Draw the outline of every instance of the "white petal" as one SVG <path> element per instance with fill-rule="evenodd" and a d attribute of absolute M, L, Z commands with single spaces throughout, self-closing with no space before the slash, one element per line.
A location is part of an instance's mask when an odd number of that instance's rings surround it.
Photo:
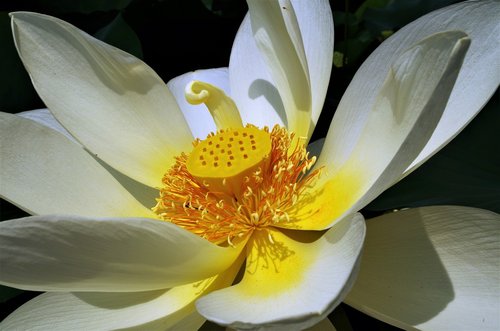
<path fill-rule="evenodd" d="M 29 119 L 43 125 L 48 127 L 63 134 L 71 140 L 77 142 L 74 138 L 55 118 L 46 107 L 43 109 L 39 109 L 28 111 L 21 112 L 16 114 L 18 116 Z"/>
<path fill-rule="evenodd" d="M 359 213 L 337 224 L 318 239 L 319 232 L 265 230 L 255 233 L 250 241 L 245 273 L 241 282 L 231 287 L 214 292 L 198 300 L 196 304 L 199 312 L 208 319 L 216 323 L 238 329 L 264 330 L 278 330 L 303 329 L 314 325 L 326 317 L 340 302 L 349 290 L 356 276 L 359 256 L 363 243 L 365 229 L 364 220 Z"/>
<path fill-rule="evenodd" d="M 229 69 L 232 95 L 240 110 L 244 121 L 261 126 L 267 125 L 271 128 L 275 123 L 290 128 L 282 99 L 269 70 L 254 40 L 249 15 L 247 15 L 242 23 L 234 42 L 232 50 Z M 332 64 L 333 48 L 333 21 L 328 1 L 318 0 L 303 1 L 291 0 L 293 6 L 303 44 L 307 67 L 309 72 L 310 92 L 312 100 L 311 131 L 317 121 L 322 108 L 328 86 Z"/>
<path fill-rule="evenodd" d="M 173 162 L 173 157 L 183 151 L 190 151 L 192 138 L 188 127 L 173 97 L 160 78 L 143 62 L 124 52 L 97 40 L 63 21 L 46 15 L 19 12 L 12 14 L 12 28 L 17 49 L 37 91 L 49 109 L 70 133 L 86 147 L 116 169 L 141 182 L 151 186 L 160 186 L 162 176 Z"/>
<path fill-rule="evenodd" d="M 206 106 L 203 104 L 197 105 L 193 105 L 187 102 L 185 96 L 185 88 L 191 81 L 196 80 L 209 83 L 223 90 L 227 95 L 231 95 L 229 85 L 229 76 L 227 68 L 216 68 L 218 69 L 198 70 L 193 72 L 189 72 L 180 76 L 174 78 L 167 83 L 167 85 L 175 98 L 195 138 L 205 139 L 209 133 L 217 131 L 214 120 Z"/>
<path fill-rule="evenodd" d="M 162 330 L 181 331 L 198 330 L 205 320 L 195 309 L 194 300 L 214 290 L 230 285 L 241 265 L 242 260 L 240 257 L 228 270 L 221 274 L 199 282 L 183 285 L 170 289 L 145 292 L 121 293 L 99 293 L 93 292 L 81 293 L 47 293 L 39 296 L 20 307 L 0 324 L 1 328 L 7 330 L 26 329 L 35 330 L 111 330 L 127 328 L 127 330 Z"/>
<path fill-rule="evenodd" d="M 130 218 L 102 218 L 96 219 L 73 216 L 38 216 L 0 222 L 0 239 L 2 272 L 0 276 L 0 284 L 29 290 L 56 291 L 90 291 L 119 292 L 142 291 L 162 289 L 205 279 L 226 270 L 238 256 L 240 249 L 219 247 L 168 222 L 148 219 Z"/>
<path fill-rule="evenodd" d="M 44 214 L 57 213 L 74 214 L 86 216 L 107 216 L 154 217 L 154 213 L 136 200 L 78 144 L 70 140 L 60 133 L 27 119 L 4 113 L 0 113 L 0 152 L 2 156 L 0 178 L 0 195 L 5 199 L 17 205 L 31 214 Z M 150 205 L 155 205 L 153 200 Z"/>
<path fill-rule="evenodd" d="M 372 110 L 368 116 L 358 140 L 347 161 L 340 165 L 336 163 L 337 155 L 333 146 L 338 135 L 328 133 L 318 165 L 327 163 L 327 172 L 333 187 L 338 187 L 338 193 L 344 197 L 331 202 L 340 215 L 360 209 L 399 179 L 407 167 L 421 151 L 437 124 L 444 109 L 470 42 L 462 31 L 450 31 L 437 34 L 423 40 L 405 52 L 393 63 Z M 345 123 L 352 128 L 359 124 Z"/>
<path fill-rule="evenodd" d="M 229 75 L 231 90 L 231 96 L 237 105 L 244 123 L 249 123 L 261 127 L 267 126 L 272 127 L 276 124 L 287 127 L 288 125 L 284 106 L 278 91 L 271 77 L 256 45 L 253 36 L 249 14 L 244 19 L 239 29 L 232 48 L 229 67 Z"/>
<path fill-rule="evenodd" d="M 145 206 L 149 206 L 153 205 L 155 200 L 158 196 L 158 190 L 152 188 L 136 181 L 127 176 L 106 164 L 97 158 L 98 163 L 116 179 L 131 195 Z M 26 111 L 15 114 L 18 116 L 27 118 L 50 128 L 63 134 L 74 142 L 80 145 L 75 139 L 55 118 L 48 109 L 36 109 L 38 110 Z M 44 214 L 56 213 L 59 211 L 51 211 Z M 96 216 L 105 216 L 101 214 Z M 109 215 L 113 217 L 117 215 Z"/>
<path fill-rule="evenodd" d="M 312 106 L 308 67 L 301 34 L 293 6 L 289 0 L 282 0 L 274 2 L 266 1 L 253 1 L 248 2 L 250 18 L 254 39 L 282 99 L 287 117 L 288 128 L 299 136 L 309 138 L 312 133 L 310 122 Z"/>
<path fill-rule="evenodd" d="M 312 110 L 311 119 L 315 126 L 321 112 L 329 84 L 330 77 L 333 61 L 334 39 L 334 30 L 333 19 L 330 7 L 329 1 L 323 0 L 310 0 L 306 1 L 300 0 L 291 0 L 293 5 L 301 33 L 310 77 L 312 104 Z"/>
<path fill-rule="evenodd" d="M 98 159 L 97 160 L 100 165 L 114 177 L 131 195 L 145 206 L 149 207 L 155 204 L 155 200 L 158 196 L 158 190 L 152 188 L 134 180 L 120 172 Z M 71 140 L 78 144 L 79 144 L 64 127 L 60 125 L 48 109 L 37 109 L 39 110 L 27 111 L 15 114 L 17 115 L 29 119 L 62 133 Z M 47 212 L 44 214 L 57 213 L 61 213 L 61 211 L 55 211 Z M 106 216 L 101 214 L 96 216 Z M 133 216 L 129 214 L 124 216 Z M 118 216 L 116 215 L 108 215 L 111 216 Z"/>
<path fill-rule="evenodd" d="M 500 215 L 489 211 L 465 207 L 436 206 L 407 210 L 384 215 L 367 221 L 367 237 L 359 277 L 345 301 L 350 305 L 376 318 L 404 329 L 417 328 L 421 330 L 498 330 L 500 326 L 500 241 Z"/>
<path fill-rule="evenodd" d="M 22 306 L 4 320 L 0 325 L 4 330 L 110 330 L 126 328 L 144 328 L 143 324 L 148 324 L 148 330 L 170 330 L 169 326 L 182 319 L 183 315 L 189 315 L 189 312 L 182 311 L 182 298 L 177 298 L 172 289 L 147 292 L 115 293 L 63 293 L 51 292 L 40 295 Z M 201 322 L 199 326 L 203 323 L 204 319 L 200 316 Z"/>
<path fill-rule="evenodd" d="M 363 125 L 366 121 L 379 93 L 389 68 L 398 57 L 416 42 L 438 32 L 450 30 L 462 30 L 468 34 L 472 42 L 444 113 L 435 131 L 426 146 L 409 168 L 413 169 L 432 155 L 454 137 L 480 110 L 498 87 L 500 80 L 500 50 L 498 46 L 500 42 L 500 6 L 498 1 L 466 1 L 433 12 L 404 27 L 376 49 L 360 68 L 351 82 L 340 103 L 330 128 L 330 135 L 334 135 L 329 148 L 336 157 L 331 161 L 339 166 L 346 161 L 360 134 Z"/>

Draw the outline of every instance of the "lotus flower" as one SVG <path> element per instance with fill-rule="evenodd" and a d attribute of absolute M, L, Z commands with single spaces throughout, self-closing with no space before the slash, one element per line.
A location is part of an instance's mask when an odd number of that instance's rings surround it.
<path fill-rule="evenodd" d="M 2 196 L 35 216 L 0 223 L 1 283 L 26 290 L 48 291 L 18 309 L 1 324 L 4 329 L 149 329 L 196 330 L 206 319 L 235 329 L 304 329 L 322 323 L 318 328 L 332 327 L 325 318 L 346 296 L 356 279 L 365 233 L 365 221 L 357 211 L 432 155 L 458 133 L 482 107 L 498 86 L 498 77 L 490 65 L 498 60 L 498 50 L 491 40 L 498 37 L 498 3 L 491 1 L 462 3 L 425 16 L 401 30 L 379 47 L 359 70 L 338 107 L 320 155 L 305 150 L 323 105 L 332 64 L 333 38 L 332 17 L 327 0 L 306 1 L 249 1 L 249 14 L 244 20 L 234 42 L 229 69 L 202 70 L 186 74 L 164 84 L 148 65 L 130 55 L 97 40 L 59 19 L 35 13 L 13 13 L 12 24 L 16 46 L 37 91 L 51 112 L 30 112 L 24 115 L 43 124 L 18 116 L 1 113 Z M 466 209 L 471 218 L 486 214 L 486 226 L 460 231 L 466 219 L 461 209 L 451 208 L 396 213 L 379 220 L 366 247 L 376 252 L 376 237 L 395 233 L 398 245 L 408 224 L 418 228 L 418 215 L 439 215 L 439 222 L 457 224 L 458 240 L 472 242 L 498 224 L 489 212 Z M 361 281 L 348 299 L 354 305 L 365 302 L 363 265 Z M 403 324 L 414 322 L 398 309 L 391 318 Z M 366 312 L 377 313 L 372 296 L 368 296 Z M 472 285 L 480 289 L 492 278 Z M 376 268 L 368 255 L 367 269 Z M 414 260 L 397 261 L 402 268 Z M 467 248 L 477 253 L 483 246 Z M 399 216 L 408 222 L 393 222 Z"/>

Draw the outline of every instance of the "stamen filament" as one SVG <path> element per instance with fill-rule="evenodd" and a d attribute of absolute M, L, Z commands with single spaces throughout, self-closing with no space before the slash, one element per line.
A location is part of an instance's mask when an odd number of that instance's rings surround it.
<path fill-rule="evenodd" d="M 225 190 L 214 190 L 214 185 L 205 185 L 203 178 L 198 178 L 189 171 L 188 161 L 194 154 L 198 159 L 200 155 L 193 152 L 189 155 L 184 153 L 176 158 L 176 163 L 165 175 L 163 179 L 164 186 L 160 191 L 160 196 L 157 200 L 157 204 L 153 209 L 160 217 L 217 244 L 233 246 L 256 230 L 267 227 L 296 221 L 290 213 L 304 190 L 314 184 L 320 173 L 320 168 L 308 173 L 317 159 L 311 158 L 303 146 L 296 145 L 292 148 L 294 136 L 276 125 L 270 133 L 268 127 L 261 130 L 270 136 L 271 143 L 270 154 L 265 156 L 266 162 L 261 163 L 243 176 L 224 178 L 228 186 L 240 185 L 240 194 Z M 205 146 L 195 140 L 195 148 Z M 219 134 L 209 136 L 216 140 L 220 138 Z"/>

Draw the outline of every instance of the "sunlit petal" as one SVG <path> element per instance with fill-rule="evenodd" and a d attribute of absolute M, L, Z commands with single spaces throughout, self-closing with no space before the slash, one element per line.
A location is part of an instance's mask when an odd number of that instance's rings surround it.
<path fill-rule="evenodd" d="M 356 282 L 346 301 L 350 305 L 372 316 L 404 329 L 415 328 L 422 330 L 497 330 L 500 326 L 500 241 L 500 215 L 488 211 L 466 207 L 436 206 L 408 210 L 388 214 L 367 221 L 367 238 L 362 260 L 360 273 Z"/>
<path fill-rule="evenodd" d="M 106 169 L 131 195 L 145 206 L 150 207 L 156 203 L 155 200 L 158 194 L 156 190 L 148 186 L 138 182 L 125 175 L 101 161 L 98 163 Z M 71 140 L 79 144 L 69 132 L 57 122 L 55 118 L 48 109 L 39 109 L 37 110 L 27 111 L 15 114 L 17 115 L 29 119 L 62 133 Z M 59 210 L 54 210 L 46 214 L 63 213 Z M 118 216 L 116 215 L 103 215 L 102 213 L 94 216 Z M 146 216 L 151 216 L 148 210 Z M 132 215 L 124 215 L 128 217 Z M 34 169 L 33 172 L 37 172 Z"/>
<path fill-rule="evenodd" d="M 471 38 L 472 42 L 441 120 L 424 149 L 408 169 L 413 169 L 424 161 L 451 140 L 478 113 L 498 87 L 500 80 L 498 69 L 500 61 L 499 45 L 500 41 L 500 6 L 497 1 L 487 0 L 485 1 L 465 1 L 430 13 L 401 29 L 374 51 L 357 72 L 345 93 L 335 114 L 329 134 L 334 136 L 329 143 L 333 163 L 339 166 L 347 160 L 350 152 L 358 140 L 363 125 L 367 120 L 372 108 L 377 101 L 377 96 L 384 83 L 384 78 L 393 62 L 405 51 L 420 40 L 436 33 L 449 30 L 462 30 Z"/>
<path fill-rule="evenodd" d="M 311 91 L 308 68 L 301 34 L 293 6 L 289 0 L 282 0 L 277 2 L 263 1 L 248 1 L 249 11 L 254 40 L 265 62 L 282 100 L 287 117 L 288 128 L 300 137 L 309 137 L 311 112 Z"/>
<path fill-rule="evenodd" d="M 290 121 L 290 116 L 295 116 L 296 108 L 294 98 L 300 97 L 297 91 L 308 94 L 312 104 L 311 117 L 301 124 L 305 128 L 310 125 L 311 134 L 321 111 L 329 80 L 332 62 L 333 42 L 333 26 L 331 12 L 327 1 L 319 0 L 312 1 L 291 1 L 292 7 L 285 3 L 281 7 L 295 8 L 294 13 L 297 22 L 289 21 L 287 27 L 284 19 L 272 20 L 273 25 L 280 23 L 282 32 L 286 34 L 283 40 L 291 48 L 296 48 L 289 34 L 295 35 L 298 50 L 292 49 L 293 53 L 300 54 L 294 61 L 304 62 L 310 85 L 309 91 L 302 89 L 290 91 L 290 87 L 285 81 L 295 74 L 299 75 L 298 68 L 292 66 L 289 54 L 277 53 L 274 59 L 268 58 L 272 63 L 273 68 L 269 68 L 255 42 L 249 15 L 245 18 L 239 30 L 234 42 L 229 66 L 232 95 L 240 110 L 244 121 L 260 126 L 272 126 L 276 124 L 284 125 L 294 131 L 299 128 Z M 297 84 L 309 84 L 304 80 L 293 80 Z M 295 21 L 288 13 L 284 13 L 284 17 Z M 283 16 L 279 11 L 280 6 L 276 6 L 278 16 Z M 303 46 L 298 44 L 301 38 Z M 265 2 L 257 2 L 260 6 Z M 282 84 L 278 84 L 277 76 Z M 307 60 L 301 59 L 303 55 Z"/>
<path fill-rule="evenodd" d="M 76 216 L 55 216 L 38 216 L 0 222 L 0 245 L 2 253 L 2 271 L 0 275 L 0 282 L 8 286 L 31 290 L 54 291 L 77 291 L 122 292 L 156 290 L 189 283 L 207 278 L 226 270 L 235 260 L 241 249 L 219 247 L 170 223 L 156 220 L 132 218 L 105 218 L 95 219 Z"/>
<path fill-rule="evenodd" d="M 111 293 L 82 292 L 78 293 L 59 293 L 55 292 L 42 294 L 20 307 L 0 324 L 1 328 L 7 330 L 25 329 L 36 330 L 71 330 L 85 328 L 91 330 L 113 330 L 117 329 L 138 330 L 180 330 L 184 331 L 197 330 L 205 320 L 195 309 L 194 301 L 201 296 L 231 284 L 242 262 L 239 258 L 235 264 L 222 274 L 197 282 L 180 286 L 170 289 L 145 292 Z"/>
<path fill-rule="evenodd" d="M 287 127 L 287 121 L 284 106 L 278 91 L 269 73 L 257 47 L 254 41 L 249 14 L 244 19 L 239 29 L 232 48 L 229 67 L 229 75 L 231 90 L 231 95 L 237 105 L 244 122 L 253 124 L 260 127 L 268 126 L 272 127 L 276 124 Z"/>
<path fill-rule="evenodd" d="M 2 156 L 0 177 L 1 181 L 0 194 L 3 198 L 15 204 L 32 214 L 50 214 L 56 213 L 75 214 L 85 216 L 106 216 L 155 217 L 153 213 L 136 200 L 78 144 L 70 140 L 62 134 L 27 119 L 4 113 L 0 113 L 0 152 Z"/>
<path fill-rule="evenodd" d="M 17 49 L 37 91 L 47 106 L 68 131 L 93 153 L 118 170 L 139 181 L 151 186 L 159 186 L 166 167 L 173 163 L 172 157 L 189 148 L 192 138 L 188 127 L 169 90 L 152 69 L 136 58 L 122 51 L 101 42 L 61 20 L 40 14 L 20 12 L 12 14 L 12 28 Z"/>
<path fill-rule="evenodd" d="M 38 109 L 34 110 L 21 112 L 15 114 L 17 115 L 31 120 L 41 124 L 61 133 L 62 133 L 71 140 L 76 141 L 72 135 L 60 124 L 50 112 L 47 108 Z"/>
<path fill-rule="evenodd" d="M 312 106 L 311 120 L 315 126 L 323 107 L 324 101 L 330 81 L 330 74 L 333 62 L 334 39 L 333 20 L 329 1 L 321 0 L 310 0 L 306 1 L 298 0 L 292 0 L 291 2 L 294 8 L 304 45 L 304 49 L 307 60 L 311 88 Z"/>
<path fill-rule="evenodd" d="M 331 222 L 342 215 L 360 209 L 378 195 L 398 180 L 406 168 L 420 152 L 437 124 L 444 109 L 470 42 L 463 32 L 451 31 L 431 36 L 406 51 L 393 64 L 380 91 L 372 110 L 363 125 L 360 118 L 350 121 L 358 121 L 357 127 L 363 129 L 356 143 L 352 148 L 348 160 L 339 165 L 335 163 L 336 157 L 333 148 L 337 135 L 331 129 L 326 139 L 318 164 L 327 166 L 324 172 L 325 190 L 335 194 L 321 196 L 314 206 L 305 206 L 310 209 L 319 209 L 324 208 L 331 213 L 319 212 L 327 218 L 304 218 L 304 228 L 319 229 L 328 227 Z M 323 189 L 321 185 L 317 185 L 310 194 L 319 194 Z"/>
<path fill-rule="evenodd" d="M 355 278 L 359 254 L 362 247 L 365 229 L 364 220 L 359 213 L 350 219 L 339 223 L 326 233 L 299 231 L 282 232 L 277 230 L 262 230 L 254 234 L 250 242 L 245 273 L 241 282 L 231 287 L 211 293 L 197 301 L 198 311 L 209 320 L 238 329 L 260 329 L 284 330 L 305 328 L 320 322 L 343 299 Z"/>

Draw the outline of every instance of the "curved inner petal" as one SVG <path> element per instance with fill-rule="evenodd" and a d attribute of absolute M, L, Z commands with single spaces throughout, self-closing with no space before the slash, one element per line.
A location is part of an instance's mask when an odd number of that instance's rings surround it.
<path fill-rule="evenodd" d="M 283 101 L 288 123 L 288 128 L 304 139 L 308 139 L 312 133 L 311 126 L 311 91 L 308 68 L 301 34 L 292 4 L 286 0 L 277 2 L 259 1 L 248 1 L 250 17 L 255 41 L 268 65 L 269 70 L 277 86 L 278 91 Z"/>
<path fill-rule="evenodd" d="M 229 66 L 229 79 L 231 90 L 231 96 L 237 105 L 244 123 L 249 123 L 260 127 L 277 125 L 288 127 L 288 121 L 283 102 L 279 93 L 267 69 L 266 65 L 254 40 L 249 16 L 247 13 L 239 29 L 233 44 Z"/>
<path fill-rule="evenodd" d="M 231 95 L 240 110 L 244 121 L 261 127 L 266 126 L 272 127 L 276 124 L 293 130 L 288 119 L 287 111 L 292 111 L 292 107 L 286 111 L 282 93 L 286 94 L 286 86 L 279 86 L 260 51 L 256 44 L 253 34 L 249 14 L 244 19 L 236 36 L 231 53 L 229 68 L 230 73 Z M 334 31 L 333 30 L 333 20 L 329 2 L 325 0 L 291 0 L 300 34 L 295 32 L 295 36 L 301 36 L 309 74 L 311 101 L 311 115 L 309 132 L 311 134 L 321 112 L 329 83 L 332 64 Z M 284 70 L 287 63 L 276 64 L 277 68 L 281 65 Z M 289 29 L 294 30 L 294 24 L 290 21 Z M 282 2 L 287 9 L 293 8 L 286 3 Z M 280 21 L 274 21 L 269 24 L 275 24 Z M 291 91 L 295 93 L 303 93 L 300 91 Z M 297 49 L 302 47 L 298 42 Z M 282 75 L 289 74 L 285 70 Z M 286 54 L 283 61 L 287 61 Z"/>
<path fill-rule="evenodd" d="M 413 170 L 454 137 L 481 109 L 498 87 L 500 76 L 497 70 L 492 70 L 492 65 L 498 62 L 498 49 L 500 30 L 499 16 L 500 8 L 497 1 L 465 1 L 441 9 L 428 14 L 409 24 L 397 32 L 378 47 L 363 64 L 357 72 L 343 96 L 330 127 L 329 135 L 333 137 L 328 143 L 328 150 L 332 150 L 332 163 L 339 167 L 347 160 L 371 111 L 389 69 L 400 56 L 416 43 L 423 39 L 440 32 L 454 30 L 464 31 L 472 41 L 442 117 L 427 144 L 410 166 Z"/>
<path fill-rule="evenodd" d="M 298 0 L 291 0 L 297 19 L 303 41 L 310 79 L 312 103 L 312 108 L 311 117 L 312 123 L 316 124 L 321 113 L 329 84 L 331 71 L 333 63 L 334 37 L 334 23 L 329 1 L 323 0 L 310 0 L 306 1 Z"/>
<path fill-rule="evenodd" d="M 319 322 L 342 300 L 354 280 L 359 256 L 363 243 L 365 227 L 363 217 L 357 213 L 351 218 L 339 223 L 326 233 L 299 231 L 289 231 L 285 232 L 272 228 L 256 230 L 248 243 L 247 259 L 245 273 L 240 283 L 229 288 L 213 292 L 197 301 L 198 311 L 209 320 L 238 329 L 249 329 L 253 327 L 291 327 L 295 329 L 303 329 Z"/>
<path fill-rule="evenodd" d="M 328 190 L 332 193 L 336 185 L 341 192 L 333 193 L 336 198 L 330 200 L 336 209 L 343 210 L 346 214 L 360 209 L 399 179 L 407 167 L 422 150 L 437 124 L 444 110 L 471 40 L 461 31 L 449 31 L 436 34 L 423 40 L 408 50 L 394 62 L 383 86 L 379 93 L 376 104 L 369 114 L 366 123 L 347 123 L 352 127 L 362 128 L 358 140 L 349 153 L 349 157 L 344 163 L 336 164 L 337 158 L 335 146 L 336 131 L 328 133 L 318 164 L 326 166 L 326 176 L 332 188 Z M 352 146 L 345 146 L 346 150 Z"/>

